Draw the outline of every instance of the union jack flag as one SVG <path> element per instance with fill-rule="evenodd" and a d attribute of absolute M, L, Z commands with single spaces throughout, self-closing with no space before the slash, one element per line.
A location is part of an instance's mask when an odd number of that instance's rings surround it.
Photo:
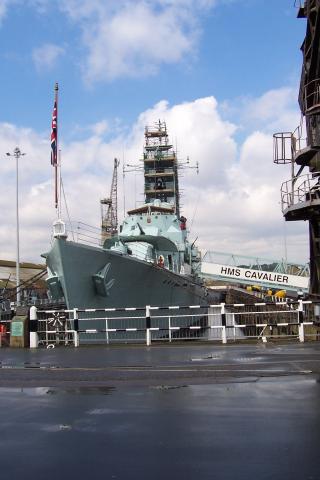
<path fill-rule="evenodd" d="M 57 166 L 57 101 L 55 100 L 52 117 L 51 139 L 51 163 L 53 166 Z"/>

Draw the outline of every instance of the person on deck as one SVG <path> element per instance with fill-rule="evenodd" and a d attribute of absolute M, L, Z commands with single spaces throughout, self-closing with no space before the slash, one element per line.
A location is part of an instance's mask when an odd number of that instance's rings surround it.
<path fill-rule="evenodd" d="M 180 220 L 180 229 L 182 230 L 186 230 L 186 226 L 187 218 L 183 216 L 181 216 L 179 220 Z"/>
<path fill-rule="evenodd" d="M 164 187 L 162 179 L 158 178 L 156 182 L 156 184 L 155 188 L 158 190 L 162 190 Z"/>
<path fill-rule="evenodd" d="M 164 267 L 164 258 L 161 254 L 158 258 L 158 262 L 157 265 L 162 268 Z"/>

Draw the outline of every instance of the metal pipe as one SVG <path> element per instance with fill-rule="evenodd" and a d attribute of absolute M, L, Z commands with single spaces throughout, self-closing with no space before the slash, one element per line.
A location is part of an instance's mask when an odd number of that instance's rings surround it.
<path fill-rule="evenodd" d="M 19 158 L 25 154 L 20 151 L 19 147 L 15 147 L 13 154 L 6 152 L 7 156 L 14 156 L 16 160 L 16 302 L 17 306 L 20 305 L 21 300 L 20 283 L 20 255 L 19 232 Z"/>
<path fill-rule="evenodd" d="M 18 166 L 18 162 L 20 151 L 17 147 L 14 152 L 14 155 L 16 159 L 16 290 L 16 300 L 17 306 L 20 305 L 21 296 L 20 287 L 19 289 L 20 281 L 20 258 L 19 235 L 19 181 Z"/>

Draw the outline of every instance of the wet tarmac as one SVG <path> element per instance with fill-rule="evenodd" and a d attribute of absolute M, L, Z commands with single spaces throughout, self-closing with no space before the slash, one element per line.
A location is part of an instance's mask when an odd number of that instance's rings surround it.
<path fill-rule="evenodd" d="M 0 349 L 0 444 L 1 478 L 16 479 L 149 479 L 240 479 L 293 479 L 320 480 L 319 440 L 320 436 L 320 344 L 312 343 L 303 345 L 231 345 L 225 346 L 201 345 L 94 347 L 76 349 L 26 350 Z"/>

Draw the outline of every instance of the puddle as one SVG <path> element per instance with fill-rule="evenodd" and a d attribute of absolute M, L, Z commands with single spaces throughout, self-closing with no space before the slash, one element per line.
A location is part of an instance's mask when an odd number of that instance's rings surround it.
<path fill-rule="evenodd" d="M 235 358 L 235 361 L 240 362 L 260 362 L 264 360 L 265 358 L 266 357 L 258 356 L 255 356 L 251 357 L 239 357 Z"/>
<path fill-rule="evenodd" d="M 45 396 L 66 395 L 111 395 L 115 389 L 115 387 L 95 386 L 81 386 L 79 387 L 36 387 L 18 388 L 14 388 L 0 387 L 1 394 L 7 394 L 18 393 L 23 394 L 29 396 L 41 397 Z"/>
<path fill-rule="evenodd" d="M 44 364 L 39 362 L 30 362 L 16 363 L 12 363 L 0 362 L 0 368 L 5 369 L 56 369 L 60 368 L 59 366 L 55 365 L 48 364 Z"/>
<path fill-rule="evenodd" d="M 192 363 L 193 362 L 198 361 L 213 360 L 217 360 L 221 359 L 221 355 L 216 355 L 210 354 L 208 355 L 203 357 L 197 358 L 191 358 Z"/>
<path fill-rule="evenodd" d="M 159 390 L 168 390 L 184 388 L 188 387 L 188 385 L 161 385 L 157 386 L 151 386 L 150 389 Z"/>
<path fill-rule="evenodd" d="M 118 413 L 118 410 L 109 408 L 94 408 L 96 409 L 89 410 L 87 413 L 90 415 L 108 415 Z"/>
<path fill-rule="evenodd" d="M 47 395 L 65 395 L 63 394 L 72 395 L 111 395 L 115 388 L 115 387 L 82 386 L 80 387 L 56 387 L 48 388 L 46 392 Z"/>
<path fill-rule="evenodd" d="M 72 430 L 72 426 L 71 425 L 63 424 L 55 424 L 51 425 L 45 425 L 41 427 L 42 430 L 48 432 L 55 432 L 64 431 L 68 431 Z"/>

